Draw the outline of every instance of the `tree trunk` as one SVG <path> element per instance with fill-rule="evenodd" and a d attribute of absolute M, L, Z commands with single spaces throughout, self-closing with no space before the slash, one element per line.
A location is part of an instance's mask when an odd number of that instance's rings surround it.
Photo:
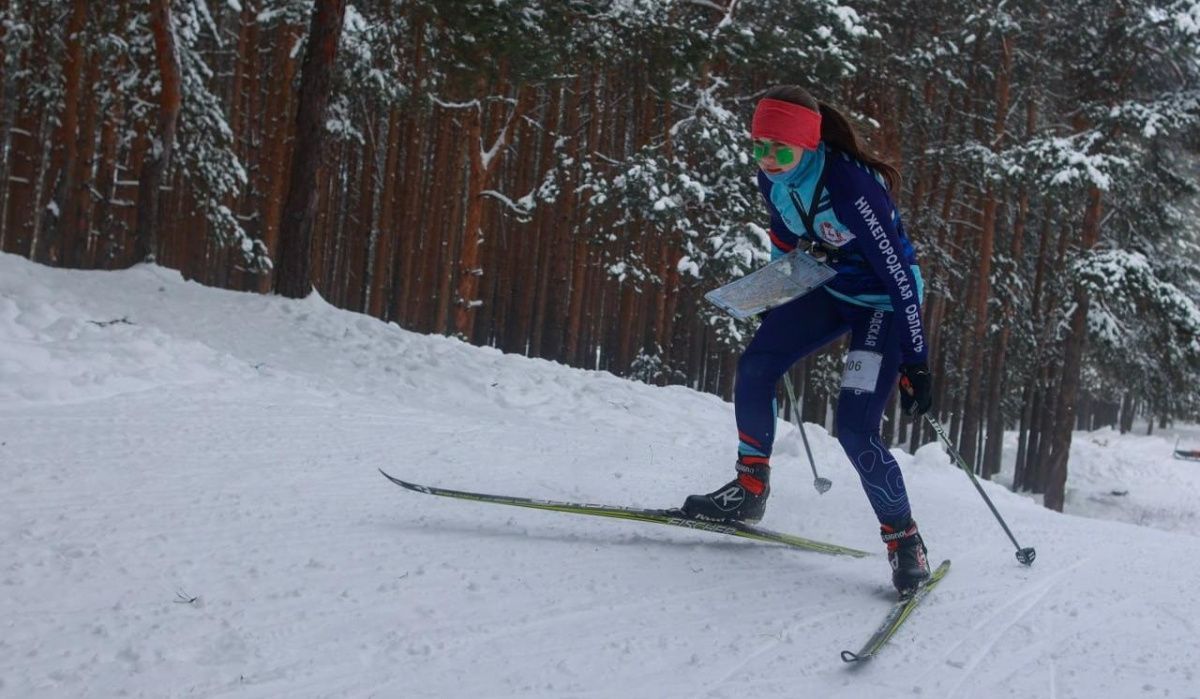
<path fill-rule="evenodd" d="M 60 262 L 62 254 L 61 245 L 66 235 L 67 227 L 74 224 L 75 203 L 80 195 L 76 164 L 79 138 L 79 105 L 81 100 L 84 51 L 83 33 L 87 17 L 87 0 L 72 0 L 72 8 L 66 31 L 66 51 L 63 68 L 64 83 L 63 110 L 59 128 L 54 141 L 62 148 L 61 169 L 57 174 L 58 183 L 54 199 L 53 215 L 46 223 L 33 254 L 34 260 L 52 264 Z M 158 44 L 158 28 L 154 28 Z M 150 10 L 155 13 L 155 2 Z M 155 19 L 152 15 L 152 27 Z"/>
<path fill-rule="evenodd" d="M 379 157 L 386 157 L 386 122 L 382 122 L 384 128 L 368 131 L 368 139 L 365 146 L 360 147 L 362 164 L 357 186 L 358 194 L 356 204 L 348 216 L 356 225 L 352 228 L 351 249 L 347 283 L 347 297 L 344 307 L 357 312 L 366 312 L 369 303 L 379 234 L 377 213 L 378 207 Z M 377 119 L 369 116 L 369 122 L 380 123 Z"/>
<path fill-rule="evenodd" d="M 92 193 L 92 176 L 97 144 L 96 124 L 99 116 L 97 105 L 98 91 L 94 86 L 98 85 L 100 73 L 100 58 L 96 52 L 90 52 L 85 84 L 89 86 L 82 107 L 82 121 L 79 131 L 79 145 L 73 179 L 70 185 L 76 194 L 67 196 L 60 239 L 62 247 L 61 262 L 66 267 L 80 267 L 86 259 L 91 237 L 93 200 Z"/>
<path fill-rule="evenodd" d="M 984 348 L 986 344 L 989 325 L 988 320 L 991 285 L 992 256 L 994 251 L 998 201 L 995 185 L 989 181 L 983 196 L 983 207 L 978 253 L 980 258 L 976 281 L 977 288 L 974 306 L 975 321 L 969 349 L 969 377 L 964 418 L 963 436 L 960 444 L 964 448 L 963 455 L 972 466 L 981 465 L 977 448 L 978 431 L 985 414 L 981 404 L 985 388 L 983 384 Z M 995 112 L 990 147 L 999 152 L 1006 130 L 1006 120 L 1010 99 L 1009 82 L 1012 54 L 1010 37 L 1000 37 L 1001 60 L 995 86 Z"/>
<path fill-rule="evenodd" d="M 965 344 L 962 356 L 967 362 L 966 373 L 968 377 L 959 450 L 964 459 L 977 471 L 979 463 L 976 446 L 981 414 L 982 373 L 983 369 L 983 348 L 986 342 L 988 327 L 988 316 L 991 287 L 990 280 L 995 233 L 997 201 L 993 186 L 989 183 L 984 198 L 981 233 L 978 244 L 979 263 L 975 278 L 972 310 L 974 321 L 971 337 Z"/>
<path fill-rule="evenodd" d="M 388 116 L 386 158 L 380 195 L 379 232 L 379 244 L 372 273 L 374 283 L 367 307 L 368 314 L 388 321 L 389 304 L 395 280 L 393 272 L 398 238 L 398 230 L 394 218 L 399 156 L 401 150 L 400 135 L 399 109 L 392 108 Z"/>
<path fill-rule="evenodd" d="M 1036 432 L 1037 442 L 1030 482 L 1030 490 L 1035 493 L 1044 494 L 1048 484 L 1056 412 L 1057 396 L 1062 387 L 1053 381 L 1052 372 L 1061 368 L 1056 358 L 1054 364 L 1045 366 L 1042 372 L 1041 383 L 1044 387 L 1037 403 L 1037 427 Z"/>
<path fill-rule="evenodd" d="M 401 238 L 398 242 L 398 289 L 393 300 L 393 317 L 403 324 L 413 325 L 416 321 L 415 296 L 421 287 L 419 283 L 426 268 L 422 255 L 425 229 L 423 213 L 433 205 L 432 196 L 421 196 L 430 177 L 429 171 L 444 161 L 443 153 L 448 147 L 443 138 L 443 119 L 425 112 L 409 114 L 404 141 L 406 149 L 404 163 L 405 185 L 399 217 Z M 429 141 L 432 148 L 431 160 L 425 158 L 425 150 Z M 434 138 L 417 138 L 420 133 L 432 134 Z M 431 162 L 430 167 L 418 169 L 418 164 Z"/>
<path fill-rule="evenodd" d="M 426 332 L 432 332 L 436 321 L 433 315 L 440 304 L 437 288 L 440 256 L 447 245 L 448 232 L 460 222 L 452 219 L 451 206 L 456 197 L 447 193 L 455 190 L 461 180 L 460 152 L 459 143 L 452 137 L 458 128 L 452 117 L 444 111 L 440 110 L 429 131 L 437 134 L 433 141 L 433 158 L 426 177 L 420 184 L 422 196 L 417 200 L 417 225 L 411 230 L 419 235 L 412 242 L 416 267 L 405 287 L 407 316 L 412 324 Z"/>
<path fill-rule="evenodd" d="M 462 238 L 463 204 L 462 187 L 464 183 L 461 165 L 451 167 L 452 185 L 447 191 L 454 193 L 445 223 L 438 253 L 436 304 L 436 310 L 430 332 L 441 334 L 452 333 L 451 318 L 453 283 L 457 267 L 458 243 Z M 461 163 L 461 155 L 460 148 L 455 147 L 456 157 L 451 159 L 451 163 Z M 472 143 L 468 141 L 467 150 L 474 148 Z"/>
<path fill-rule="evenodd" d="M 1135 404 L 1134 397 L 1132 392 L 1126 392 L 1123 396 L 1121 404 L 1120 415 L 1120 426 L 1119 430 L 1122 435 L 1132 431 L 1135 412 Z"/>
<path fill-rule="evenodd" d="M 291 147 L 296 144 L 291 138 L 299 120 L 293 120 L 293 82 L 298 62 L 291 54 L 291 48 L 303 35 L 302 28 L 285 23 L 277 37 L 274 58 L 270 61 L 271 69 L 277 75 L 274 79 L 263 81 L 269 88 L 264 100 L 266 110 L 256 128 L 260 135 L 252 137 L 260 146 L 261 153 L 256 156 L 258 164 L 258 189 L 260 196 L 261 217 L 260 234 L 268 253 L 276 263 L 271 273 L 263 276 L 259 283 L 259 290 L 265 293 L 274 286 L 280 273 L 281 247 L 281 227 L 295 153 Z"/>
<path fill-rule="evenodd" d="M 1085 289 L 1077 285 L 1074 293 L 1075 309 L 1070 321 L 1070 331 L 1065 344 L 1062 378 L 1047 487 L 1044 504 L 1047 508 L 1062 512 L 1065 500 L 1065 488 L 1075 409 L 1078 392 L 1083 354 L 1087 338 L 1087 317 L 1090 299 Z M 1098 188 L 1093 187 L 1089 193 L 1089 202 L 1085 213 L 1082 232 L 1082 251 L 1092 250 L 1098 240 L 1102 208 L 1102 195 Z"/>
<path fill-rule="evenodd" d="M 17 76 L 19 72 L 20 60 L 19 52 L 6 53 L 5 42 L 8 34 L 5 30 L 0 41 L 0 65 L 3 69 L 3 76 L 0 76 L 0 251 L 7 250 L 7 239 L 9 227 L 10 175 L 15 155 L 12 146 L 12 140 L 17 104 Z"/>
<path fill-rule="evenodd" d="M 525 113 L 531 104 L 532 90 L 519 87 L 517 102 L 500 131 L 484 151 L 482 105 L 468 110 L 467 124 L 467 147 L 470 165 L 470 171 L 467 192 L 467 216 L 459 256 L 457 293 L 454 324 L 455 333 L 464 338 L 471 338 L 479 301 L 477 295 L 482 268 L 480 264 L 484 233 L 481 225 L 483 216 L 483 191 L 488 187 L 500 161 L 502 153 L 511 143 L 517 122 Z M 483 84 L 481 79 L 478 92 L 482 93 Z"/>
<path fill-rule="evenodd" d="M 572 269 L 572 284 L 567 305 L 567 322 L 565 345 L 565 360 L 580 365 L 584 364 L 587 347 L 583 341 L 584 323 L 585 295 L 590 290 L 587 271 L 590 249 L 584 239 L 586 233 L 582 231 L 572 238 L 573 258 Z M 599 137 L 603 113 L 600 105 L 601 77 L 598 72 L 593 72 L 589 89 L 587 138 L 585 143 L 581 144 L 581 135 L 576 134 L 570 141 L 569 157 L 578 163 L 580 154 L 596 147 Z M 572 194 L 571 199 L 573 206 L 587 206 L 587 200 L 583 197 Z M 581 80 L 577 85 L 577 89 L 583 89 Z"/>
<path fill-rule="evenodd" d="M 1008 382 L 1006 362 L 1008 346 L 1014 321 L 1012 317 L 1012 303 L 1017 289 L 1004 290 L 1000 316 L 1001 326 L 991 359 L 992 366 L 987 411 L 987 439 L 984 451 L 984 461 L 983 476 L 989 479 L 1000 471 L 1003 449 L 1003 435 L 1006 425 L 1002 407 Z M 1017 217 L 1012 230 L 1013 237 L 1010 258 L 1019 269 L 1023 253 L 1025 224 L 1028 211 L 1028 192 L 1022 188 L 1018 203 Z"/>
<path fill-rule="evenodd" d="M 138 212 L 136 230 L 136 257 L 152 263 L 157 252 L 157 229 L 159 224 L 160 188 L 172 156 L 182 99 L 180 65 L 173 22 L 170 12 L 170 0 L 151 0 L 151 26 L 154 34 L 156 59 L 162 85 L 159 108 L 158 132 L 154 139 L 148 159 L 144 162 L 139 184 Z"/>
<path fill-rule="evenodd" d="M 308 43 L 302 68 L 296 124 L 296 142 L 281 228 L 280 262 L 274 288 L 281 295 L 292 298 L 305 298 L 312 290 L 310 251 L 317 200 L 317 179 L 325 137 L 325 113 L 330 94 L 332 74 L 343 25 L 346 0 L 324 0 L 316 4 L 312 16 Z"/>
<path fill-rule="evenodd" d="M 1014 481 L 1014 490 L 1019 489 L 1025 491 L 1033 491 L 1036 475 L 1041 419 L 1040 407 L 1042 396 L 1042 391 L 1041 387 L 1034 385 L 1031 389 L 1027 388 L 1029 395 L 1023 418 L 1026 422 L 1027 427 L 1025 432 L 1026 440 L 1024 447 L 1023 460 L 1018 461 L 1016 473 L 1018 477 Z"/>

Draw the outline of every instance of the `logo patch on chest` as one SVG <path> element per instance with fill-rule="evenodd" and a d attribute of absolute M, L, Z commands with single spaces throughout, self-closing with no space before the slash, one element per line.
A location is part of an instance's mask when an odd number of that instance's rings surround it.
<path fill-rule="evenodd" d="M 844 230 L 839 230 L 830 221 L 822 221 L 818 227 L 818 233 L 822 240 L 831 245 L 839 248 L 846 245 L 856 237 L 854 234 Z"/>

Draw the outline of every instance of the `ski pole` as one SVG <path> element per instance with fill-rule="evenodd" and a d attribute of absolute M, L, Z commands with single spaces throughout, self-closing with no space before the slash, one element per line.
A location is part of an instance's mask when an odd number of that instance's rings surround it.
<path fill-rule="evenodd" d="M 794 422 L 799 429 L 804 445 L 808 460 L 814 476 L 814 486 L 819 494 L 825 494 L 832 486 L 832 482 L 828 479 L 819 477 L 803 425 L 802 417 L 799 415 L 794 387 L 790 375 L 785 373 L 784 380 L 791 408 L 791 414 Z"/>
<path fill-rule="evenodd" d="M 1016 557 L 1019 562 L 1027 566 L 1031 565 L 1037 553 L 1033 547 L 1021 548 L 1014 536 L 1002 517 L 982 487 L 972 470 L 952 444 L 940 422 L 930 414 L 925 414 L 925 418 L 937 434 L 960 469 L 966 473 L 1017 550 Z"/>

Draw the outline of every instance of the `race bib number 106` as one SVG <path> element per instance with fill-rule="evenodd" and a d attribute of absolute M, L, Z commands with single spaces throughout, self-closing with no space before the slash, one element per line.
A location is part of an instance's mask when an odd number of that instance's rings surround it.
<path fill-rule="evenodd" d="M 863 350 L 855 350 L 847 354 L 841 388 L 869 392 L 874 392 L 881 367 L 882 359 L 882 353 Z"/>

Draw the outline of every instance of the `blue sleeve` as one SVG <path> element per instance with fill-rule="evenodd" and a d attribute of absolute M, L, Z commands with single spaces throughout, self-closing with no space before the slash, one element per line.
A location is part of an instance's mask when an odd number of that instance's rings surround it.
<path fill-rule="evenodd" d="M 902 361 L 907 364 L 927 362 L 927 351 L 920 309 L 919 291 L 896 228 L 895 208 L 884 186 L 868 171 L 847 159 L 840 157 L 830 168 L 828 183 L 835 215 L 855 236 L 853 243 L 886 288 L 896 315 L 894 321 L 900 323 Z"/>
<path fill-rule="evenodd" d="M 770 219 L 769 232 L 771 243 L 771 260 L 775 260 L 794 249 L 794 244 L 789 246 L 784 240 L 783 234 L 789 231 L 779 212 L 771 199 L 771 191 L 773 184 L 760 169 L 757 178 L 758 186 L 768 210 Z"/>

